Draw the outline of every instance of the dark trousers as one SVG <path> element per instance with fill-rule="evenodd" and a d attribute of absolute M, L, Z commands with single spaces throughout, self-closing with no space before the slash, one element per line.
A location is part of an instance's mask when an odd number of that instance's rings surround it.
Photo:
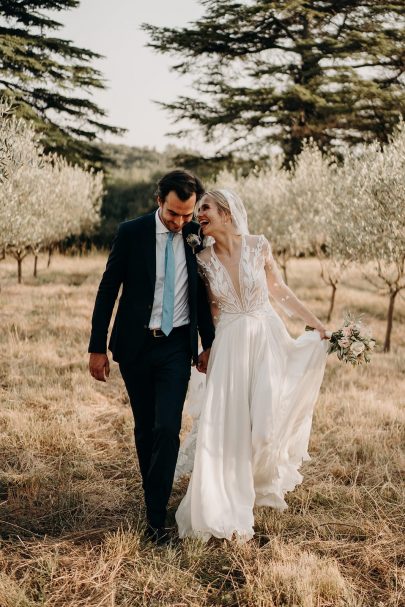
<path fill-rule="evenodd" d="M 135 421 L 135 442 L 143 484 L 148 522 L 155 527 L 162 527 L 165 523 L 167 505 L 172 488 L 174 473 L 178 455 L 182 411 L 190 376 L 191 358 L 190 335 L 189 326 L 174 329 L 168 337 L 155 337 L 148 335 L 144 348 L 134 362 L 120 362 L 120 369 L 129 397 Z"/>

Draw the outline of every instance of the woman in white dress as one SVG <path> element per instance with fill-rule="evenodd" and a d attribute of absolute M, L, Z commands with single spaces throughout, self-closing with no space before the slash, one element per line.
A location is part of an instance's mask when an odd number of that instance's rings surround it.
<path fill-rule="evenodd" d="M 186 456 L 193 457 L 192 473 L 186 494 L 179 506 L 176 517 L 180 537 L 199 537 L 206 540 L 211 537 L 249 539 L 253 537 L 253 505 L 265 505 L 280 509 L 287 508 L 284 495 L 303 480 L 298 470 L 303 460 L 309 458 L 307 451 L 314 407 L 323 377 L 328 342 L 324 326 L 284 283 L 265 236 L 249 235 L 245 208 L 237 195 L 227 190 L 215 190 L 205 194 L 198 204 L 197 215 L 204 237 L 213 237 L 214 243 L 197 254 L 199 269 L 205 280 L 217 333 L 211 349 L 194 453 L 180 454 L 180 460 Z M 293 340 L 269 300 L 269 295 L 315 329 Z"/>

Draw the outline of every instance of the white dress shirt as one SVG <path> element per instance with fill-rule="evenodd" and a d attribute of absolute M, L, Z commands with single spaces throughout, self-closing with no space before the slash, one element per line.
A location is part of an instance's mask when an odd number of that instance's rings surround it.
<path fill-rule="evenodd" d="M 173 327 L 178 327 L 189 323 L 188 284 L 188 276 L 184 246 L 183 237 L 181 232 L 174 234 L 173 241 L 173 246 L 175 262 L 175 294 Z M 150 329 L 161 328 L 165 271 L 165 251 L 167 239 L 169 231 L 161 221 L 158 210 L 155 215 L 156 225 L 156 275 L 154 299 L 149 326 Z"/>

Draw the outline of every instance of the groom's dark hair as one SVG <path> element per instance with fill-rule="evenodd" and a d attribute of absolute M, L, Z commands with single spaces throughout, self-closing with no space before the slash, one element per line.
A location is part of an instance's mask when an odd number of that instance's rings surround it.
<path fill-rule="evenodd" d="M 188 200 L 193 193 L 196 193 L 197 201 L 199 200 L 204 193 L 204 188 L 199 178 L 190 172 L 184 170 L 179 169 L 169 172 L 158 181 L 156 194 L 160 199 L 161 201 L 165 201 L 166 197 L 170 191 L 175 191 L 180 200 L 184 201 Z"/>

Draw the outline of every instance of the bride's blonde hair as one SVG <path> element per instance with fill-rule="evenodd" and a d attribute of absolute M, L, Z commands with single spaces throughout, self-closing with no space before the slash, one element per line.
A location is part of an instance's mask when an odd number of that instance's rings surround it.
<path fill-rule="evenodd" d="M 224 214 L 231 217 L 231 211 L 229 203 L 226 197 L 221 191 L 217 190 L 210 190 L 205 192 L 198 202 L 196 209 L 197 210 L 199 206 L 205 198 L 209 197 L 215 202 L 220 213 Z"/>

